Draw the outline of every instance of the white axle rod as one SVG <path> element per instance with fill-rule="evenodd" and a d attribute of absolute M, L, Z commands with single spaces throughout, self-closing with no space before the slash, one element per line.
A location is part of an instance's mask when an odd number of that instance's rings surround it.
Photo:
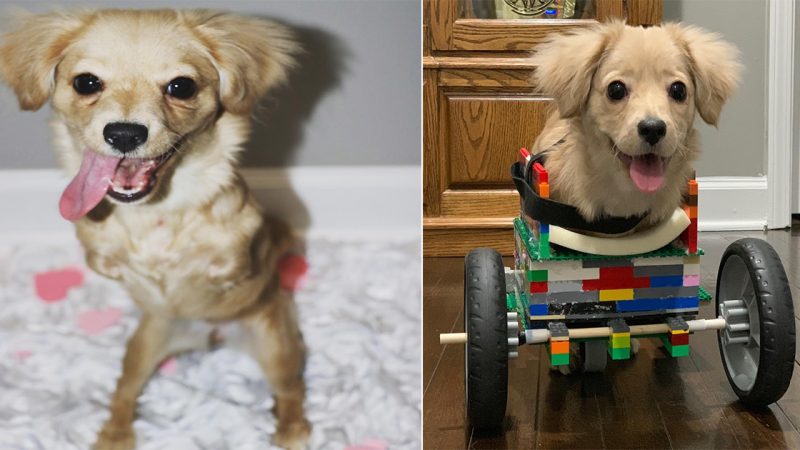
<path fill-rule="evenodd" d="M 613 333 L 611 327 L 595 327 L 593 328 L 575 328 L 569 330 L 569 339 L 575 339 L 595 338 L 608 337 Z M 726 327 L 726 322 L 724 318 L 720 317 L 714 319 L 699 319 L 686 321 L 691 332 L 722 329 Z M 650 334 L 665 333 L 669 332 L 669 326 L 665 323 L 661 324 L 635 325 L 630 325 L 630 335 L 633 336 Z M 546 329 L 530 329 L 526 331 L 526 343 L 531 344 L 544 343 L 549 341 L 550 337 L 550 332 Z M 442 333 L 440 336 L 440 344 L 463 344 L 467 342 L 467 333 Z"/>

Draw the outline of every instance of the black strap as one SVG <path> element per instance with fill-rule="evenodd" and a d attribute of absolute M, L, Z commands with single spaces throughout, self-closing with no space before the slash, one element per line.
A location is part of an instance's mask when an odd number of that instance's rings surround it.
<path fill-rule="evenodd" d="M 543 165 L 546 158 L 547 150 L 532 156 L 530 161 L 524 166 L 519 162 L 514 163 L 511 168 L 511 175 L 518 192 L 523 199 L 522 208 L 523 213 L 541 222 L 571 229 L 607 234 L 620 234 L 631 230 L 642 221 L 643 216 L 625 217 L 604 217 L 594 222 L 587 222 L 573 206 L 540 197 L 531 186 L 527 176 L 530 172 L 530 166 L 535 162 L 539 162 Z"/>

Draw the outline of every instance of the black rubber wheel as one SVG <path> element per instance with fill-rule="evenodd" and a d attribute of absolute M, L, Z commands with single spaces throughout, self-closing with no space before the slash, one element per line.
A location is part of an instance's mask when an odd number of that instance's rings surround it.
<path fill-rule="evenodd" d="M 761 408 L 779 400 L 787 390 L 792 377 L 795 355 L 795 328 L 793 303 L 789 285 L 783 266 L 777 253 L 768 243 L 760 239 L 746 238 L 732 243 L 726 250 L 721 260 L 717 279 L 716 294 L 716 307 L 720 315 L 726 318 L 726 328 L 718 331 L 720 352 L 727 377 L 732 388 L 743 404 L 753 408 Z"/>
<path fill-rule="evenodd" d="M 479 248 L 471 251 L 465 258 L 464 292 L 465 312 L 465 328 L 468 338 L 465 351 L 465 400 L 468 419 L 471 426 L 480 431 L 495 431 L 501 426 L 504 418 L 507 400 L 508 374 L 508 350 L 506 292 L 504 268 L 502 258 L 497 251 L 487 248 Z"/>

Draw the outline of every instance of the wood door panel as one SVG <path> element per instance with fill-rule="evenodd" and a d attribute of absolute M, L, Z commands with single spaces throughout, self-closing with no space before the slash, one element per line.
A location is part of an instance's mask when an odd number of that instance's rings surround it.
<path fill-rule="evenodd" d="M 440 71 L 439 83 L 443 86 L 454 87 L 500 88 L 529 88 L 533 91 L 532 74 L 533 70 L 519 69 L 449 69 Z"/>
<path fill-rule="evenodd" d="M 519 195 L 515 189 L 462 190 L 447 189 L 441 196 L 441 215 L 445 217 L 473 217 L 477 218 L 496 217 L 515 217 L 519 211 Z"/>
<path fill-rule="evenodd" d="M 452 49 L 457 50 L 484 51 L 529 51 L 542 42 L 552 33 L 561 33 L 589 26 L 598 22 L 596 20 L 570 19 L 549 20 L 545 19 L 506 20 L 498 19 L 487 20 L 483 19 L 457 19 L 452 26 Z"/>
<path fill-rule="evenodd" d="M 446 146 L 446 158 L 449 162 L 448 188 L 512 187 L 508 169 L 517 157 L 517 150 L 521 147 L 529 147 L 535 138 L 542 130 L 552 99 L 528 96 L 476 96 L 446 95 L 447 122 L 446 127 L 449 132 L 449 141 Z"/>

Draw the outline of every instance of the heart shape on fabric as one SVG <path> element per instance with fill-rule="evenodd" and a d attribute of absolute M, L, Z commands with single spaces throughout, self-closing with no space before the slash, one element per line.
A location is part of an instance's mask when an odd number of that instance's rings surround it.
<path fill-rule="evenodd" d="M 105 308 L 85 311 L 80 314 L 77 319 L 77 326 L 88 335 L 95 335 L 100 333 L 111 326 L 117 323 L 121 319 L 122 313 L 120 309 L 116 308 Z"/>
<path fill-rule="evenodd" d="M 37 296 L 43 301 L 47 303 L 52 303 L 60 301 L 66 298 L 68 290 L 82 285 L 84 281 L 84 277 L 83 272 L 78 268 L 69 267 L 61 269 L 39 272 L 34 275 L 34 285 Z"/>
<path fill-rule="evenodd" d="M 304 277 L 308 270 L 308 264 L 303 256 L 297 255 L 288 255 L 281 260 L 278 265 L 278 270 L 281 288 L 291 292 L 297 291 L 304 280 Z"/>

